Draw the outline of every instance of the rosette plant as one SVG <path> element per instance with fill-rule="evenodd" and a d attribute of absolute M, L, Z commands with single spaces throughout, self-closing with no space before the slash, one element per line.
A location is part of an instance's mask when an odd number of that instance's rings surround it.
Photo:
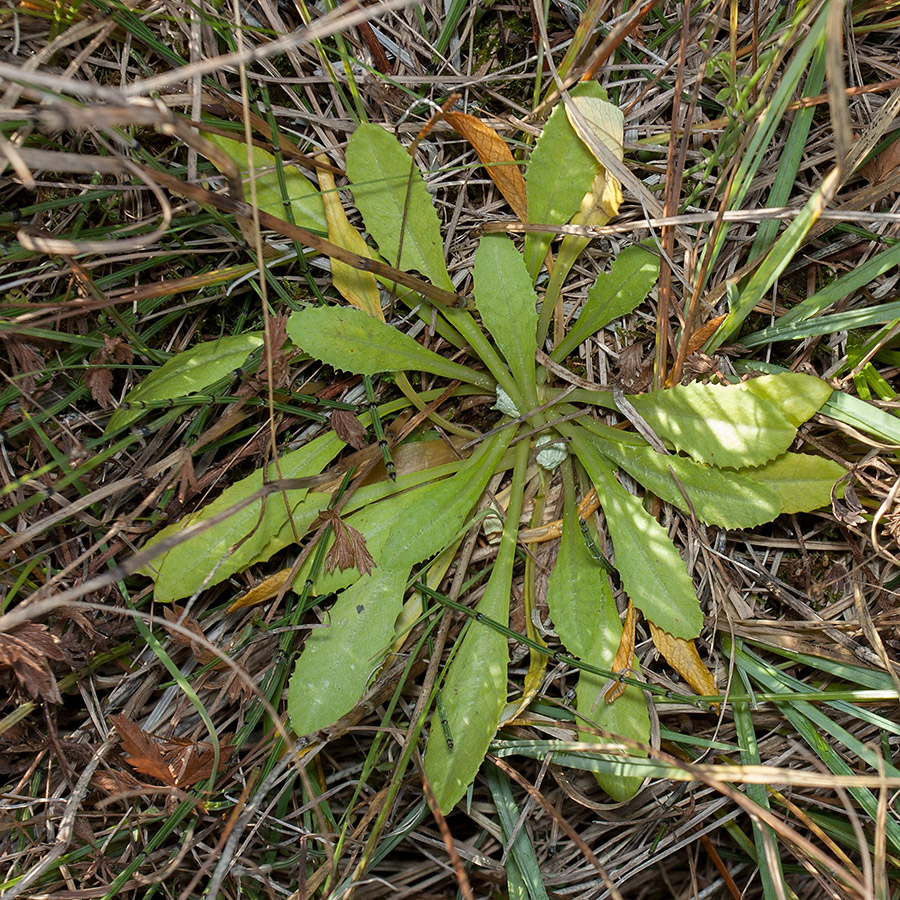
<path fill-rule="evenodd" d="M 324 604 L 321 621 L 304 639 L 288 687 L 288 714 L 298 736 L 328 728 L 353 710 L 386 660 L 435 618 L 431 600 L 468 529 L 503 520 L 497 555 L 439 679 L 441 701 L 426 744 L 425 770 L 440 808 L 446 813 L 464 796 L 500 726 L 522 711 L 539 690 L 547 657 L 531 624 L 536 606 L 545 599 L 549 624 L 581 672 L 574 703 L 580 739 L 597 743 L 607 735 L 625 737 L 633 755 L 650 740 L 649 698 L 633 653 L 634 608 L 648 621 L 659 649 L 704 693 L 716 691 L 693 646 L 705 619 L 683 557 L 654 513 L 656 497 L 702 522 L 725 528 L 745 528 L 827 504 L 842 467 L 825 459 L 790 451 L 799 426 L 815 414 L 832 392 L 824 381 L 802 374 L 767 375 L 735 384 L 693 383 L 631 396 L 565 381 L 565 360 L 587 337 L 643 303 L 658 278 L 658 259 L 645 245 L 628 246 L 596 280 L 577 318 L 550 343 L 547 336 L 565 277 L 587 240 L 573 233 L 563 239 L 541 294 L 536 289 L 552 236 L 530 231 L 521 250 L 506 234 L 483 234 L 473 259 L 470 294 L 458 294 L 445 264 L 439 219 L 423 178 L 407 150 L 383 128 L 363 124 L 350 139 L 345 161 L 353 198 L 374 248 L 349 226 L 332 181 L 302 188 L 298 209 L 311 207 L 335 243 L 426 278 L 450 303 L 439 305 L 394 284 L 393 292 L 442 337 L 442 353 L 435 352 L 384 319 L 376 275 L 332 261 L 333 284 L 352 305 L 305 306 L 289 315 L 286 334 L 297 348 L 336 371 L 370 377 L 391 373 L 404 397 L 378 409 L 385 419 L 406 406 L 462 437 L 441 463 L 357 488 L 335 508 L 333 485 L 314 483 L 346 447 L 334 430 L 281 457 L 278 477 L 312 479 L 280 497 L 260 498 L 163 555 L 151 571 L 159 600 L 173 600 L 255 564 L 297 541 L 309 551 L 290 576 L 294 590 Z M 588 146 L 597 141 L 622 160 L 622 116 L 593 85 L 573 91 L 575 114 L 560 105 L 548 120 L 528 163 L 521 216 L 532 223 L 596 225 L 616 213 L 620 198 L 618 182 Z M 533 508 L 528 538 L 538 529 L 550 487 L 562 485 L 560 541 L 544 597 L 535 597 L 534 578 L 525 578 L 524 601 L 532 659 L 526 682 L 511 693 L 508 676 L 510 603 L 520 555 L 523 509 Z M 492 394 L 503 417 L 484 434 L 460 426 L 441 405 L 472 394 Z M 618 801 L 634 793 L 642 779 L 624 755 L 609 753 L 597 777 L 604 789 Z M 257 491 L 275 471 L 270 467 L 233 486 L 188 522 L 203 522 Z M 357 417 L 362 425 L 374 424 L 372 409 Z M 618 428 L 603 421 L 611 411 L 620 419 Z M 472 125 L 455 113 L 459 130 Z M 505 484 L 499 497 L 488 487 Z"/>

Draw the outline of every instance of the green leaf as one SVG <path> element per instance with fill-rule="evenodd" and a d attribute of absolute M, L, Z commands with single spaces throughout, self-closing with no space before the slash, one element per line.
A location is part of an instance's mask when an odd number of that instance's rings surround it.
<path fill-rule="evenodd" d="M 581 673 L 576 690 L 576 708 L 578 713 L 594 725 L 613 735 L 648 744 L 650 740 L 650 719 L 647 699 L 640 689 L 632 685 L 626 686 L 624 692 L 611 703 L 607 703 L 603 694 L 608 681 L 588 673 Z M 598 771 L 594 773 L 599 785 L 617 802 L 623 802 L 634 796 L 640 788 L 646 776 L 640 764 L 629 763 L 628 757 L 618 757 L 613 771 Z M 606 740 L 596 735 L 580 731 L 579 735 L 585 742 L 600 742 Z M 646 755 L 630 748 L 629 753 L 636 756 Z M 604 666 L 609 667 L 611 660 Z"/>
<path fill-rule="evenodd" d="M 740 468 L 760 465 L 786 451 L 796 435 L 797 422 L 802 422 L 820 407 L 831 391 L 823 382 L 810 376 L 787 374 L 758 379 L 763 384 L 755 385 L 753 380 L 736 385 L 722 385 L 692 383 L 629 398 L 638 412 L 659 436 L 670 441 L 675 447 L 696 459 L 719 467 Z"/>
<path fill-rule="evenodd" d="M 506 235 L 483 235 L 475 256 L 473 275 L 476 304 L 482 320 L 510 367 L 513 377 L 529 399 L 536 399 L 535 362 L 537 316 L 536 310 L 537 298 L 521 255 Z"/>
<path fill-rule="evenodd" d="M 424 760 L 425 770 L 440 809 L 446 815 L 461 798 L 478 771 L 498 726 L 507 697 L 507 635 L 472 618 L 458 647 L 443 684 L 443 701 L 453 743 L 452 749 L 448 744 L 441 724 L 433 720 Z M 477 608 L 478 613 L 505 625 L 509 619 L 509 606 L 517 537 L 528 457 L 528 441 L 521 441 L 517 447 L 509 507 L 498 553 L 490 578 Z"/>
<path fill-rule="evenodd" d="M 289 526 L 292 518 L 297 532 L 302 536 L 320 510 L 328 505 L 331 494 L 294 490 L 257 500 L 221 522 L 197 533 L 160 557 L 142 571 L 155 580 L 154 598 L 161 603 L 192 595 L 203 586 L 212 586 L 253 564 L 267 559 L 278 550 L 294 542 L 294 530 Z M 148 547 L 195 524 L 211 518 L 258 491 L 263 483 L 263 469 L 259 469 L 225 489 L 217 499 L 200 510 L 163 529 L 148 542 Z M 345 445 L 334 433 L 328 433 L 280 459 L 281 474 L 287 479 L 320 473 Z M 267 481 L 277 476 L 274 467 L 270 466 Z"/>
<path fill-rule="evenodd" d="M 223 337 L 215 341 L 201 343 L 175 356 L 144 378 L 142 382 L 128 393 L 124 399 L 125 403 L 151 402 L 179 398 L 201 391 L 243 366 L 251 352 L 263 344 L 262 332 L 248 332 L 244 334 Z M 114 411 L 104 432 L 111 433 L 140 418 L 144 413 L 143 409 L 122 408 Z"/>
<path fill-rule="evenodd" d="M 260 209 L 282 220 L 289 221 L 284 200 L 289 202 L 293 224 L 327 235 L 327 225 L 322 198 L 315 185 L 294 166 L 284 165 L 282 171 L 286 193 L 286 197 L 282 193 L 276 168 L 277 162 L 273 155 L 254 145 L 251 149 L 255 179 L 256 202 Z M 204 137 L 223 151 L 237 164 L 246 181 L 248 169 L 248 146 L 244 143 L 215 134 L 205 133 Z M 250 188 L 245 185 L 245 199 L 249 202 L 251 198 Z"/>
<path fill-rule="evenodd" d="M 548 583 L 546 602 L 556 631 L 565 647 L 573 654 L 592 664 L 607 668 L 614 658 L 620 640 L 622 629 L 607 577 L 590 553 L 578 527 L 574 500 L 566 493 L 562 537 L 556 561 Z M 596 656 L 589 658 L 588 654 L 597 648 L 598 638 L 600 643 L 603 662 Z"/>
<path fill-rule="evenodd" d="M 781 374 L 766 375 L 749 379 L 744 383 L 749 391 L 762 399 L 774 403 L 792 425 L 798 427 L 817 413 L 832 394 L 833 390 L 825 381 L 809 375 L 785 372 Z"/>
<path fill-rule="evenodd" d="M 305 307 L 292 313 L 287 324 L 287 331 L 293 342 L 312 356 L 338 369 L 366 375 L 395 371 L 423 371 L 450 379 L 459 379 L 492 391 L 493 380 L 464 366 L 452 362 L 418 344 L 413 338 L 357 309 L 349 307 Z"/>
<path fill-rule="evenodd" d="M 394 637 L 394 624 L 401 610 L 410 568 L 401 566 L 375 569 L 342 593 L 326 616 L 325 626 L 311 629 L 290 681 L 288 692 L 288 710 L 293 730 L 300 736 L 331 726 L 352 709 L 365 693 L 366 687 L 384 661 Z"/>
<path fill-rule="evenodd" d="M 556 562 L 548 583 L 547 602 L 554 627 L 566 648 L 585 662 L 600 668 L 611 669 L 621 639 L 622 627 L 607 577 L 590 554 L 580 533 L 573 499 L 567 492 L 562 537 Z M 579 677 L 576 693 L 576 708 L 579 715 L 613 734 L 647 743 L 651 734 L 646 698 L 638 688 L 630 687 L 612 704 L 607 704 L 602 696 L 608 680 L 584 671 Z M 598 783 L 614 800 L 623 801 L 634 795 L 644 780 L 644 775 L 628 775 L 624 769 L 618 773 L 595 772 Z M 579 729 L 581 740 L 596 742 L 602 740 L 596 734 Z"/>
<path fill-rule="evenodd" d="M 662 526 L 644 510 L 639 500 L 627 492 L 616 480 L 607 463 L 579 429 L 562 426 L 563 430 L 572 437 L 572 445 L 585 468 L 598 494 L 615 551 L 615 565 L 627 594 L 647 619 L 674 636 L 689 639 L 699 635 L 703 622 L 702 612 L 684 563 Z"/>
<path fill-rule="evenodd" d="M 742 474 L 775 492 L 781 499 L 783 513 L 807 512 L 830 505 L 832 490 L 836 482 L 846 474 L 844 467 L 834 461 L 822 457 L 805 454 L 788 452 L 760 467 L 741 470 Z M 844 495 L 841 489 L 839 496 Z"/>
<path fill-rule="evenodd" d="M 550 356 L 555 361 L 561 361 L 585 340 L 610 322 L 633 311 L 646 297 L 659 278 L 659 260 L 653 253 L 638 244 L 626 248 L 613 260 L 608 273 L 600 273 L 590 290 L 584 307 L 564 338 Z"/>
<path fill-rule="evenodd" d="M 454 746 L 449 748 L 439 724 L 433 723 L 425 756 L 425 769 L 440 809 L 446 815 L 461 798 L 478 771 L 497 728 L 507 697 L 508 652 L 506 635 L 477 621 L 471 620 L 444 682 L 443 701 Z M 500 623 L 508 622 L 514 546 L 513 550 L 498 556 L 485 592 L 477 607 L 477 612 Z"/>
<path fill-rule="evenodd" d="M 659 454 L 650 447 L 624 446 L 613 441 L 598 442 L 598 449 L 626 471 L 649 491 L 685 512 L 693 511 L 702 522 L 730 529 L 749 528 L 773 520 L 783 511 L 781 499 L 775 490 L 757 482 L 750 473 L 758 470 L 751 469 L 740 473 L 716 469 L 682 456 Z M 690 507 L 679 486 L 689 495 Z"/>
<path fill-rule="evenodd" d="M 367 229 L 377 243 L 381 254 L 392 264 L 405 271 L 413 269 L 424 275 L 434 284 L 447 290 L 455 290 L 449 276 L 444 258 L 439 220 L 423 178 L 411 157 L 395 138 L 381 127 L 362 123 L 350 138 L 346 153 L 346 167 L 356 205 L 362 216 Z"/>
<path fill-rule="evenodd" d="M 452 477 L 406 490 L 379 502 L 369 503 L 345 519 L 346 523 L 361 532 L 376 566 L 405 567 L 409 568 L 444 549 L 463 529 L 473 508 L 479 499 L 512 437 L 512 430 L 507 429 L 482 444 L 477 453 L 463 463 Z M 360 576 L 356 569 L 319 573 L 314 583 L 314 591 L 320 595 L 341 590 L 356 581 Z M 310 574 L 311 560 L 300 571 L 294 581 L 295 588 L 299 589 Z M 402 478 L 396 483 L 402 488 Z"/>
<path fill-rule="evenodd" d="M 577 212 L 600 167 L 597 161 L 569 123 L 563 103 L 559 103 L 552 112 L 537 141 L 526 171 L 527 221 L 532 224 L 563 225 Z M 533 282 L 537 276 L 553 237 L 549 234 L 526 234 L 524 253 L 527 270 Z M 606 99 L 606 91 L 595 82 L 584 82 L 571 89 L 572 96 L 585 96 Z"/>

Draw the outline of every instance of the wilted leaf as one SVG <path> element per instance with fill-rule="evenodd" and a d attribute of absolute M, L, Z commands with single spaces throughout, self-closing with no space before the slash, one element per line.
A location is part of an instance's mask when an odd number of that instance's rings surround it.
<path fill-rule="evenodd" d="M 360 234 L 350 223 L 345 213 L 331 172 L 319 168 L 318 176 L 328 227 L 328 238 L 334 243 L 363 257 L 372 258 L 372 253 Z M 374 274 L 348 265 L 332 257 L 331 264 L 332 282 L 341 295 L 354 306 L 374 317 L 384 321 L 378 284 Z M 317 158 L 324 161 L 325 157 L 321 155 Z"/>
<path fill-rule="evenodd" d="M 178 354 L 145 377 L 142 382 L 129 392 L 125 398 L 125 403 L 136 403 L 165 400 L 183 397 L 199 392 L 243 366 L 251 352 L 263 344 L 262 332 L 248 332 L 240 335 L 227 336 L 215 341 L 204 342 Z M 127 425 L 145 415 L 142 408 L 120 408 L 114 412 L 104 432 L 109 433 Z"/>
<path fill-rule="evenodd" d="M 364 123 L 351 135 L 346 152 L 346 167 L 356 205 L 362 216 L 367 229 L 377 243 L 380 253 L 388 262 L 405 271 L 413 269 L 426 276 L 433 284 L 446 290 L 454 291 L 444 259 L 439 220 L 423 178 L 411 157 L 392 135 L 379 126 Z"/>
<path fill-rule="evenodd" d="M 0 669 L 10 668 L 20 684 L 31 697 L 43 699 L 53 703 L 61 703 L 62 699 L 49 661 L 66 661 L 68 657 L 60 645 L 60 639 L 50 632 L 45 625 L 33 622 L 26 622 L 0 633 Z"/>
<path fill-rule="evenodd" d="M 519 219 L 525 222 L 527 213 L 526 185 L 518 164 L 502 137 L 492 128 L 476 117 L 455 111 L 444 112 L 444 119 L 470 143 L 487 170 L 488 174 Z"/>
<path fill-rule="evenodd" d="M 572 93 L 571 106 L 567 103 L 563 104 L 570 124 L 589 149 L 591 144 L 583 129 L 587 128 L 593 138 L 608 147 L 621 162 L 624 158 L 624 117 L 620 109 L 603 97 Z M 598 159 L 601 168 L 592 184 L 591 193 L 595 202 L 582 203 L 582 219 L 578 224 L 602 224 L 593 218 L 599 214 L 608 219 L 617 214 L 622 200 L 621 186 L 616 178 L 604 168 Z M 580 114 L 580 118 L 573 115 L 573 108 Z"/>
<path fill-rule="evenodd" d="M 622 628 L 622 635 L 611 668 L 614 673 L 624 675 L 631 674 L 634 658 L 636 623 L 636 615 L 633 603 L 629 600 L 627 608 L 625 621 Z M 611 704 L 625 692 L 626 685 L 623 681 L 611 686 L 604 695 L 604 701 Z"/>
<path fill-rule="evenodd" d="M 291 576 L 293 568 L 285 568 L 269 576 L 232 602 L 226 610 L 230 613 L 246 608 L 258 605 L 278 595 Z"/>
<path fill-rule="evenodd" d="M 654 644 L 672 668 L 700 695 L 709 696 L 717 693 L 714 677 L 701 660 L 694 641 L 674 637 L 650 622 L 651 634 Z"/>

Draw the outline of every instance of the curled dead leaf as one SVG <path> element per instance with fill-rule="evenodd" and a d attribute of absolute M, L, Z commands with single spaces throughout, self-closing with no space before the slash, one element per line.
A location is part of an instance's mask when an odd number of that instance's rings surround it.
<path fill-rule="evenodd" d="M 474 116 L 454 111 L 449 111 L 444 114 L 445 120 L 470 143 L 493 181 L 520 220 L 526 221 L 526 185 L 517 162 L 502 137 L 492 128 Z"/>
<path fill-rule="evenodd" d="M 9 668 L 22 688 L 33 698 L 40 698 L 59 704 L 62 700 L 51 666 L 51 661 L 63 662 L 68 660 L 68 656 L 61 646 L 58 636 L 51 633 L 45 625 L 32 622 L 27 622 L 0 633 L 0 669 Z"/>
<path fill-rule="evenodd" d="M 714 677 L 701 660 L 693 640 L 685 640 L 674 637 L 651 623 L 649 623 L 654 644 L 672 668 L 699 694 L 705 696 L 713 695 L 717 693 Z"/>

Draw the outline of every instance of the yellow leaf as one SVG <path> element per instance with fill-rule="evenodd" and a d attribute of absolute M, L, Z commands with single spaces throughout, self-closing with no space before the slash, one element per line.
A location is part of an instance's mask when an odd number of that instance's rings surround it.
<path fill-rule="evenodd" d="M 590 150 L 590 145 L 585 136 L 585 125 L 594 138 L 606 145 L 622 161 L 624 157 L 624 117 L 619 107 L 599 98 L 583 96 L 571 99 L 580 116 L 576 119 L 567 103 L 566 110 L 570 123 L 575 131 Z M 591 191 L 586 194 L 580 210 L 572 220 L 573 224 L 586 225 L 601 225 L 617 214 L 622 201 L 621 184 L 602 166 L 594 180 Z"/>
<path fill-rule="evenodd" d="M 317 172 L 328 228 L 328 238 L 334 243 L 361 256 L 372 258 L 370 250 L 362 237 L 347 219 L 331 172 L 318 168 Z M 385 321 L 381 306 L 378 284 L 374 274 L 358 269 L 332 258 L 331 263 L 332 280 L 336 289 L 349 303 L 381 321 Z M 320 154 L 316 159 L 325 163 L 326 158 Z"/>
<path fill-rule="evenodd" d="M 230 613 L 242 609 L 258 605 L 276 596 L 281 590 L 292 575 L 293 568 L 286 568 L 268 577 L 233 602 L 226 611 Z"/>
<path fill-rule="evenodd" d="M 492 128 L 477 118 L 463 113 L 451 111 L 444 114 L 445 120 L 470 143 L 493 181 L 520 220 L 526 221 L 526 185 L 518 164 L 502 137 Z"/>
<path fill-rule="evenodd" d="M 626 616 L 620 641 L 612 666 L 612 672 L 627 674 L 632 670 L 634 655 L 636 616 L 634 608 L 629 598 Z M 611 704 L 625 693 L 626 685 L 622 682 L 616 682 L 605 692 L 604 699 L 607 704 Z"/>
<path fill-rule="evenodd" d="M 654 644 L 669 664 L 698 694 L 707 696 L 717 694 L 714 677 L 701 660 L 693 640 L 685 640 L 674 637 L 652 623 L 649 623 Z"/>

